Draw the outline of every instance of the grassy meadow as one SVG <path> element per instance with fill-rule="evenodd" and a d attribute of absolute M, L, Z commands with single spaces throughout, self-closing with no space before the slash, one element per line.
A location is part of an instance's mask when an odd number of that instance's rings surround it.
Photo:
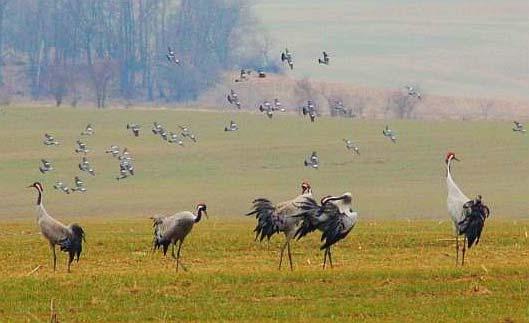
<path fill-rule="evenodd" d="M 60 321 L 173 321 L 177 320 L 302 321 L 354 320 L 377 321 L 529 321 L 527 301 L 529 290 L 527 162 L 529 155 L 529 137 L 512 133 L 509 122 L 492 121 L 482 122 L 391 121 L 390 126 L 399 134 L 395 145 L 381 135 L 385 121 L 320 118 L 313 124 L 299 116 L 277 115 L 271 120 L 260 114 L 159 110 L 102 110 L 17 107 L 0 111 L 0 321 L 48 321 L 52 298 Z M 302 180 L 309 180 L 317 197 L 351 191 L 361 220 L 346 240 L 339 242 L 333 250 L 335 268 L 321 271 L 322 254 L 318 251 L 318 233 L 293 244 L 294 270 L 277 271 L 278 249 L 283 237 L 275 237 L 269 246 L 253 242 L 254 220 L 243 216 L 253 198 L 264 196 L 277 202 L 297 195 Z M 447 150 L 453 150 L 462 161 L 454 166 L 454 178 L 467 195 L 481 194 L 492 211 L 479 246 L 469 252 L 466 268 L 454 267 L 454 247 L 445 202 L 443 158 Z M 47 243 L 39 236 L 34 213 L 35 192 L 24 188 L 37 179 L 45 184 L 44 204 L 51 215 L 65 222 L 81 222 L 88 236 L 81 262 L 67 275 L 64 254 L 59 255 L 58 273 L 52 273 Z M 210 217 L 197 225 L 184 245 L 182 261 L 188 270 L 176 273 L 173 260 L 151 253 L 151 215 L 192 209 L 198 201 L 206 201 Z M 94 178 L 83 174 L 88 193 L 64 195 L 51 188 L 56 179 L 72 185 L 80 156 L 74 152 L 76 137 L 90 121 L 97 134 L 84 140 L 93 151 L 87 154 L 97 174 Z M 200 140 L 195 144 L 187 142 L 185 147 L 170 145 L 150 132 L 152 121 L 159 121 L 172 131 L 180 124 L 188 124 Z M 117 161 L 103 152 L 113 143 L 128 148 L 135 160 L 136 176 L 116 182 L 119 169 Z M 303 167 L 303 159 L 314 150 L 322 158 L 319 171 Z M 352 138 L 360 147 L 361 157 L 354 157 L 344 149 L 342 138 Z M 39 158 L 51 159 L 56 170 L 43 176 L 38 172 Z M 136 139 L 124 128 L 127 122 L 143 123 L 142 135 Z M 62 144 L 51 148 L 41 144 L 45 131 L 54 134 Z M 233 118 L 242 128 L 238 133 L 224 133 L 223 128 Z"/>

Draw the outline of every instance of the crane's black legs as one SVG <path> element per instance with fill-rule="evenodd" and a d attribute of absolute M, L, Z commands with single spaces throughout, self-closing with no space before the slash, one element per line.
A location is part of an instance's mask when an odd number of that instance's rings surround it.
<path fill-rule="evenodd" d="M 464 266 L 465 255 L 466 249 L 467 239 L 465 235 L 464 237 L 463 243 L 462 256 L 462 261 L 461 265 Z"/>
<path fill-rule="evenodd" d="M 74 258 L 74 252 L 69 252 L 69 257 L 67 267 L 68 273 L 72 272 L 71 271 L 70 269 L 71 267 L 71 263 L 73 262 Z"/>
<path fill-rule="evenodd" d="M 291 271 L 293 271 L 293 266 L 291 254 L 291 249 L 290 242 L 289 240 L 287 244 L 288 248 L 288 254 L 290 266 Z"/>
<path fill-rule="evenodd" d="M 173 259 L 176 259 L 175 252 L 175 244 L 177 243 L 173 243 L 172 246 L 172 254 L 171 254 Z"/>
<path fill-rule="evenodd" d="M 56 258 L 57 260 L 56 254 L 55 245 L 51 243 L 50 244 L 50 248 L 52 252 L 53 266 L 54 273 L 56 270 Z"/>
<path fill-rule="evenodd" d="M 323 268 L 324 270 L 326 266 L 326 262 L 327 258 L 329 259 L 329 263 L 331 267 L 332 268 L 333 268 L 332 257 L 330 247 L 327 247 L 324 252 L 324 259 L 323 264 Z"/>
<path fill-rule="evenodd" d="M 285 248 L 286 248 L 289 242 L 288 239 L 281 248 L 280 255 L 279 270 L 281 269 L 283 256 Z"/>
<path fill-rule="evenodd" d="M 180 260 L 181 249 L 182 245 L 182 240 L 181 242 L 180 240 L 179 245 L 176 258 L 176 271 L 178 272 Z"/>
<path fill-rule="evenodd" d="M 456 233 L 456 267 L 459 263 L 459 237 Z"/>

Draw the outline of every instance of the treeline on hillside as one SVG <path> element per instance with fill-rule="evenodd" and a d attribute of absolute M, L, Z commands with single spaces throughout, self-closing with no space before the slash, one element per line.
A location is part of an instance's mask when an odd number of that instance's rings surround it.
<path fill-rule="evenodd" d="M 256 26 L 248 3 L 242 0 L 0 0 L 0 82 L 6 91 L 35 99 L 54 98 L 58 106 L 67 98 L 73 106 L 80 100 L 93 99 L 98 107 L 104 107 L 109 97 L 126 101 L 190 101 L 216 82 L 223 70 L 240 67 L 251 68 L 267 68 L 268 42 Z M 175 64 L 167 61 L 168 46 L 172 47 L 181 63 Z"/>

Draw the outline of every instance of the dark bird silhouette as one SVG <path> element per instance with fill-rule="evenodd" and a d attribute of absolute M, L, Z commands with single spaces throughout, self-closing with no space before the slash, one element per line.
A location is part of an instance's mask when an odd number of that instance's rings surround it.
<path fill-rule="evenodd" d="M 322 52 L 323 56 L 323 60 L 322 58 L 318 58 L 318 63 L 321 64 L 329 65 L 330 61 L 330 57 L 326 51 L 324 51 Z"/>

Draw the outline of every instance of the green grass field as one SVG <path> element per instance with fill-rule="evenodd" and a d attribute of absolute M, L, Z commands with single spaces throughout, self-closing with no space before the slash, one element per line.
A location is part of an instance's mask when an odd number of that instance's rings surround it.
<path fill-rule="evenodd" d="M 47 321 L 52 298 L 61 321 L 172 321 L 177 320 L 302 321 L 355 320 L 380 321 L 529 321 L 527 298 L 529 291 L 527 168 L 529 137 L 513 134 L 509 122 L 444 122 L 390 121 L 400 142 L 394 145 L 380 134 L 385 122 L 323 118 L 312 124 L 300 117 L 280 115 L 270 121 L 264 115 L 188 111 L 104 110 L 37 108 L 9 108 L 0 114 L 0 286 L 0 321 Z M 335 269 L 322 271 L 317 233 L 293 245 L 294 271 L 277 271 L 278 249 L 283 237 L 275 237 L 269 247 L 253 242 L 254 219 L 244 218 L 253 198 L 263 196 L 279 201 L 298 195 L 300 181 L 309 179 L 317 197 L 351 191 L 361 220 L 346 240 L 339 242 L 334 251 Z M 469 253 L 466 268 L 454 268 L 454 247 L 445 202 L 443 158 L 447 150 L 454 150 L 463 161 L 454 166 L 454 177 L 468 196 L 481 193 L 494 214 L 487 223 L 481 244 Z M 24 188 L 37 179 L 45 184 L 45 205 L 50 214 L 65 222 L 81 222 L 88 233 L 84 255 L 71 274 L 65 273 L 65 256 L 60 254 L 58 273 L 51 272 L 48 246 L 39 235 L 34 212 L 35 192 Z M 199 224 L 184 245 L 183 261 L 189 271 L 176 273 L 173 260 L 150 253 L 151 231 L 150 215 L 194 208 L 196 201 L 206 201 L 210 218 Z M 96 135 L 85 140 L 94 151 L 89 156 L 98 176 L 85 177 L 88 193 L 65 195 L 50 188 L 57 179 L 72 183 L 80 157 L 74 153 L 75 138 L 89 121 L 95 125 Z M 150 123 L 156 120 L 175 130 L 178 124 L 188 124 L 196 132 L 200 142 L 180 147 L 169 145 L 150 133 Z M 111 143 L 130 148 L 138 175 L 118 183 L 114 178 L 118 172 L 117 162 L 103 152 Z M 315 149 L 321 157 L 320 170 L 304 169 L 303 158 Z M 353 158 L 343 147 L 344 136 L 357 141 L 363 155 Z M 56 170 L 43 176 L 37 170 L 40 157 L 54 161 Z M 127 122 L 143 123 L 142 137 L 134 138 L 124 129 Z M 43 132 L 53 133 L 62 144 L 56 148 L 42 145 Z M 225 133 L 222 128 L 232 118 L 242 127 L 239 133 Z M 40 264 L 40 270 L 27 275 Z"/>

